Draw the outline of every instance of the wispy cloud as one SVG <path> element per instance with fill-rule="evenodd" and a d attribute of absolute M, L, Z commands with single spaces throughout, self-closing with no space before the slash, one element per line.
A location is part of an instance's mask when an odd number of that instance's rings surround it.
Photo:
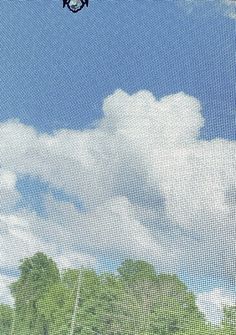
<path fill-rule="evenodd" d="M 179 0 L 179 4 L 180 4 L 186 8 L 187 10 L 192 12 L 195 9 L 202 6 L 211 5 L 213 10 L 223 14 L 224 15 L 230 18 L 235 19 L 236 19 L 236 1 L 234 0 L 221 0 L 217 1 L 213 0 Z"/>

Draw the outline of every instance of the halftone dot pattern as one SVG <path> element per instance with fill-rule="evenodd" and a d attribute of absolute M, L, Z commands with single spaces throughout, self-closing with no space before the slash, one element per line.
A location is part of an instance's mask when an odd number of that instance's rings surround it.
<path fill-rule="evenodd" d="M 0 4 L 1 52 L 0 75 L 0 335 L 236 335 L 236 249 L 236 189 L 235 92 L 235 36 L 236 2 L 232 0 L 74 0 L 63 5 L 63 0 L 1 0 Z"/>

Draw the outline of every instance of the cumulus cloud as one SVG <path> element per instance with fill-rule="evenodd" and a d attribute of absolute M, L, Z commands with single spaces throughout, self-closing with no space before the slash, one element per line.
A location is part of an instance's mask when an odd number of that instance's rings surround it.
<path fill-rule="evenodd" d="M 214 288 L 213 290 L 205 292 L 198 294 L 197 299 L 197 304 L 200 310 L 205 314 L 206 318 L 214 324 L 219 325 L 222 319 L 224 307 L 229 306 L 234 306 L 236 303 L 236 295 L 224 289 L 220 288 Z"/>
<path fill-rule="evenodd" d="M 50 196 L 45 197 L 47 217 L 43 218 L 26 210 L 18 210 L 13 213 L 2 212 L 0 226 L 3 231 L 0 243 L 7 246 L 2 251 L 1 262 L 5 265 L 16 264 L 19 258 L 38 250 L 44 250 L 55 258 L 62 267 L 86 260 L 94 264 L 104 257 L 115 258 L 133 257 L 147 259 L 155 263 L 159 270 L 178 271 L 185 270 L 222 276 L 231 279 L 235 276 L 235 195 L 236 191 L 235 178 L 235 142 L 222 139 L 207 141 L 199 139 L 200 130 L 204 125 L 204 120 L 201 114 L 201 105 L 198 100 L 181 92 L 157 100 L 149 91 L 141 91 L 131 95 L 121 90 L 118 90 L 104 100 L 103 108 L 104 116 L 93 128 L 82 131 L 64 129 L 51 134 L 40 134 L 34 128 L 13 120 L 0 123 L 0 161 L 3 171 L 9 171 L 2 177 L 4 188 L 15 188 L 14 176 L 30 175 L 41 178 L 52 186 L 63 189 L 67 193 L 77 197 L 83 202 L 83 210 L 78 210 L 71 202 L 59 201 Z M 17 246 L 16 251 L 10 246 Z"/>

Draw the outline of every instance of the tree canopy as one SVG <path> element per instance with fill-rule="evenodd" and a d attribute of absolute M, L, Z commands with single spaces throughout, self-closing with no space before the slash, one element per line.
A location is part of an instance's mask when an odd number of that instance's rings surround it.
<path fill-rule="evenodd" d="M 236 335 L 236 306 L 225 308 L 223 321 L 221 327 L 215 327 L 207 322 L 197 307 L 194 295 L 176 275 L 157 274 L 153 266 L 145 261 L 135 260 L 127 260 L 123 262 L 116 273 L 97 273 L 92 269 L 87 268 L 75 269 L 66 269 L 60 273 L 54 261 L 42 253 L 36 253 L 35 255 L 22 261 L 19 267 L 20 275 L 17 281 L 11 285 L 11 290 L 15 303 L 13 308 L 5 304 L 0 305 L 0 335 L 70 335 L 72 316 L 75 311 L 75 326 L 73 335 L 221 335 Z M 78 302 L 78 309 L 74 310 L 79 276 L 81 276 L 80 298 Z"/>

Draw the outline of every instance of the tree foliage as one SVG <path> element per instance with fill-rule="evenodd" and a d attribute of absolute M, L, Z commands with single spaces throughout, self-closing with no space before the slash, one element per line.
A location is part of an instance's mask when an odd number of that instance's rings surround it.
<path fill-rule="evenodd" d="M 11 328 L 13 320 L 13 311 L 11 307 L 7 305 L 3 304 L 1 305 L 0 306 L 0 334 L 3 335 L 9 335 L 11 331 Z"/>
<path fill-rule="evenodd" d="M 98 274 L 92 269 L 68 269 L 60 273 L 54 261 L 42 253 L 37 253 L 33 257 L 24 259 L 19 267 L 20 275 L 17 281 L 11 285 L 11 291 L 15 301 L 14 309 L 6 305 L 0 305 L 0 335 L 69 335 L 76 296 L 79 276 L 82 278 L 82 282 L 78 309 L 75 316 L 75 331 L 73 335 L 216 335 L 236 335 L 236 307 L 225 308 L 224 317 L 221 327 L 215 327 L 207 322 L 197 308 L 194 295 L 187 288 L 176 275 L 157 274 L 153 266 L 144 261 L 134 260 L 127 260 L 122 263 L 116 274 L 108 273 Z"/>

